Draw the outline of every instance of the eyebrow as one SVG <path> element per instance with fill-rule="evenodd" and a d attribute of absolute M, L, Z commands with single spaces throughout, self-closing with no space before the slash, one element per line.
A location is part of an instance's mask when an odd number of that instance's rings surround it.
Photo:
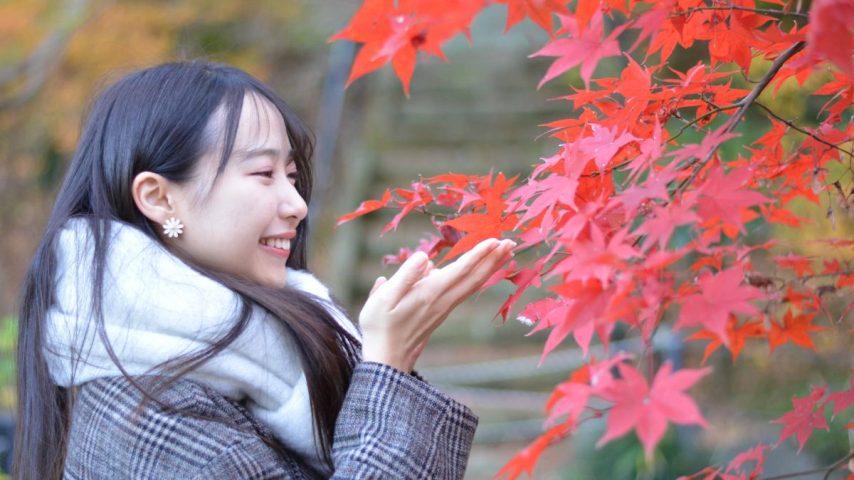
<path fill-rule="evenodd" d="M 233 151 L 233 155 L 236 157 L 242 162 L 255 157 L 264 156 L 281 157 L 281 150 L 274 148 L 250 148 L 248 149 L 237 149 Z M 294 149 L 289 149 L 285 164 L 288 165 L 294 162 Z"/>

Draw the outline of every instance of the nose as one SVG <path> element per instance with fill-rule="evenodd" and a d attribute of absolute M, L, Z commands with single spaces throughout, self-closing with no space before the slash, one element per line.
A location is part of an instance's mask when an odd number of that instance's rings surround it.
<path fill-rule="evenodd" d="M 285 178 L 279 190 L 280 192 L 277 213 L 280 217 L 288 219 L 296 219 L 297 223 L 301 221 L 306 217 L 308 209 L 306 203 L 294 185 L 293 185 Z"/>

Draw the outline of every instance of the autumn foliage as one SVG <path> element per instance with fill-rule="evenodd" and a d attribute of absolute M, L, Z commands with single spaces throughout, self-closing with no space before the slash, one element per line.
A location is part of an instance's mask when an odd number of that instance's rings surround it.
<path fill-rule="evenodd" d="M 556 81 L 576 67 L 583 83 L 555 101 L 566 104 L 566 116 L 542 125 L 558 145 L 552 155 L 540 159 L 525 178 L 495 173 L 477 176 L 450 173 L 416 181 L 408 188 L 389 188 L 380 199 L 366 201 L 338 223 L 384 208 L 399 210 L 383 234 L 412 212 L 431 214 L 437 230 L 417 247 L 439 261 L 450 260 L 485 237 L 513 238 L 518 244 L 517 260 L 489 282 L 511 281 L 517 289 L 498 310 L 504 319 L 511 315 L 547 333 L 542 358 L 560 345 L 575 342 L 586 354 L 595 336 L 606 348 L 619 323 L 640 339 L 642 350 L 593 359 L 556 386 L 545 409 L 548 417 L 544 433 L 507 463 L 498 475 L 513 478 L 532 472 L 542 450 L 571 436 L 578 424 L 603 417 L 606 426 L 600 445 L 634 431 L 650 457 L 670 424 L 708 425 L 689 390 L 713 370 L 699 365 L 677 370 L 669 363 L 654 363 L 652 339 L 664 325 L 705 347 L 705 359 L 723 346 L 735 362 L 746 344 L 766 343 L 770 354 L 783 344 L 816 350 L 811 336 L 828 329 L 851 339 L 854 304 L 854 239 L 830 237 L 817 241 L 821 252 L 805 255 L 778 240 L 751 242 L 749 231 L 756 223 L 804 228 L 812 222 L 854 218 L 854 122 L 854 0 L 816 0 L 803 12 L 799 2 L 738 0 L 574 0 L 365 0 L 348 25 L 331 38 L 361 43 L 349 82 L 390 63 L 408 96 L 418 52 L 443 58 L 442 43 L 461 33 L 467 36 L 474 17 L 492 4 L 506 4 L 508 30 L 526 17 L 550 34 L 548 42 L 530 55 L 553 60 L 539 84 Z M 852 385 L 815 385 L 809 394 L 792 399 L 793 410 L 772 421 L 782 426 L 777 445 L 760 444 L 735 457 L 728 465 L 709 467 L 690 478 L 717 479 L 753 478 L 762 473 L 766 453 L 791 436 L 803 447 L 815 429 L 828 429 L 825 411 L 835 420 L 854 400 Z M 759 98 L 772 98 L 788 81 L 818 104 L 816 117 L 797 120 L 785 118 Z M 724 154 L 721 147 L 746 134 L 743 121 L 748 112 L 763 117 L 764 133 Z M 669 63 L 675 52 L 691 49 L 702 61 L 680 71 Z M 799 199 L 821 206 L 828 219 L 806 218 L 791 206 Z M 526 305 L 516 304 L 527 289 L 539 289 L 547 295 Z M 617 74 L 596 75 L 606 58 Z M 412 252 L 406 248 L 389 259 L 397 262 Z"/>

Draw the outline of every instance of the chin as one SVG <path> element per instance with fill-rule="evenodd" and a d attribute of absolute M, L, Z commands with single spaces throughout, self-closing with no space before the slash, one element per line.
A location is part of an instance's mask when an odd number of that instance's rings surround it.
<path fill-rule="evenodd" d="M 260 283 L 265 286 L 273 288 L 281 288 L 285 287 L 286 283 L 286 273 L 284 272 L 273 275 L 268 276 L 259 282 Z"/>

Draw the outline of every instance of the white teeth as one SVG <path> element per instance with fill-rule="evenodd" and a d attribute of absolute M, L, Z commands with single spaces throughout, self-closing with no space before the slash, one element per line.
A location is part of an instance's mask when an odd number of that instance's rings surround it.
<path fill-rule="evenodd" d="M 290 250 L 290 239 L 266 238 L 261 240 L 261 243 L 265 244 L 265 245 L 280 249 Z"/>

